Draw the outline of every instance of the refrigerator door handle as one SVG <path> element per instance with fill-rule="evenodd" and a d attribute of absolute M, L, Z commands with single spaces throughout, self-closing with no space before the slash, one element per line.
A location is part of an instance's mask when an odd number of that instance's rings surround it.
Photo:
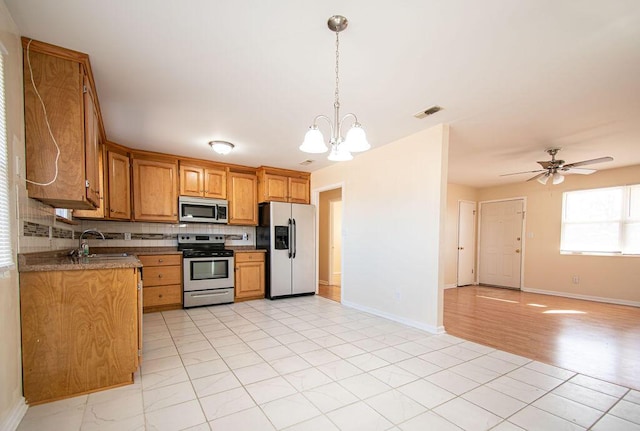
<path fill-rule="evenodd" d="M 295 259 L 296 258 L 297 248 L 297 232 L 296 221 L 294 217 L 293 222 L 293 247 L 293 256 L 291 256 Z"/>
<path fill-rule="evenodd" d="M 293 232 L 292 224 L 292 220 L 290 217 L 288 220 L 288 255 L 289 259 L 291 259 L 293 254 L 292 246 Z"/>

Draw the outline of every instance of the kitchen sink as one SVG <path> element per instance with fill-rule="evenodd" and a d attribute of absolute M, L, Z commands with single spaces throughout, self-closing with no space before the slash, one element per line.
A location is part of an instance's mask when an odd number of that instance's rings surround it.
<path fill-rule="evenodd" d="M 90 254 L 88 257 L 91 259 L 118 259 L 130 257 L 131 255 L 127 253 L 101 253 L 97 254 Z"/>

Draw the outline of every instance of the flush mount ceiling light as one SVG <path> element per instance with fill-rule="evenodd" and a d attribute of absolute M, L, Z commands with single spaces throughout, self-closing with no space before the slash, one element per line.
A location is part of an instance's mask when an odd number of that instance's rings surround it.
<path fill-rule="evenodd" d="M 348 20 L 343 16 L 335 15 L 330 17 L 327 23 L 329 29 L 336 33 L 335 79 L 334 118 L 333 123 L 326 115 L 319 115 L 315 117 L 313 122 L 306 134 L 303 142 L 299 148 L 301 151 L 309 153 L 324 153 L 329 149 L 325 143 L 324 137 L 320 131 L 317 124 L 319 119 L 323 119 L 329 123 L 331 133 L 331 137 L 329 143 L 331 149 L 328 159 L 332 161 L 345 161 L 353 159 L 352 152 L 361 152 L 370 149 L 370 145 L 367 140 L 365 132 L 358 121 L 356 115 L 352 113 L 348 113 L 344 117 L 340 118 L 339 85 L 339 33 L 348 27 Z M 342 137 L 342 127 L 345 120 L 352 117 L 354 121 L 345 138 Z"/>
<path fill-rule="evenodd" d="M 209 144 L 215 152 L 219 154 L 224 155 L 228 154 L 233 150 L 234 146 L 232 143 L 225 141 L 215 140 L 217 141 L 210 141 Z"/>

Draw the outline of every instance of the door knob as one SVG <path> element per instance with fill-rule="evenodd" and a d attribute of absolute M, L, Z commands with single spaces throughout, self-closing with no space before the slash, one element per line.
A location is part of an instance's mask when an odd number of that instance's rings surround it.
<path fill-rule="evenodd" d="M 516 249 L 515 251 L 516 253 L 520 253 L 520 249 Z"/>

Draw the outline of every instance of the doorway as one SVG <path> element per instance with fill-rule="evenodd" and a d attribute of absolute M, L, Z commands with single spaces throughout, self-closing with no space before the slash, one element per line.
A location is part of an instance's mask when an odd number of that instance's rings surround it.
<path fill-rule="evenodd" d="M 521 289 L 523 243 L 522 238 L 525 202 L 522 198 L 509 200 L 488 202 L 480 202 L 479 269 L 479 284 L 484 285 L 517 289 Z"/>
<path fill-rule="evenodd" d="M 318 252 L 319 256 L 319 278 L 318 295 L 340 302 L 341 298 L 342 272 L 342 188 L 335 189 L 327 190 L 319 193 L 319 248 Z"/>
<path fill-rule="evenodd" d="M 464 286 L 474 284 L 476 276 L 475 271 L 475 231 L 476 209 L 476 202 L 464 201 L 459 201 L 458 206 L 458 236 L 457 259 L 457 286 Z"/>

